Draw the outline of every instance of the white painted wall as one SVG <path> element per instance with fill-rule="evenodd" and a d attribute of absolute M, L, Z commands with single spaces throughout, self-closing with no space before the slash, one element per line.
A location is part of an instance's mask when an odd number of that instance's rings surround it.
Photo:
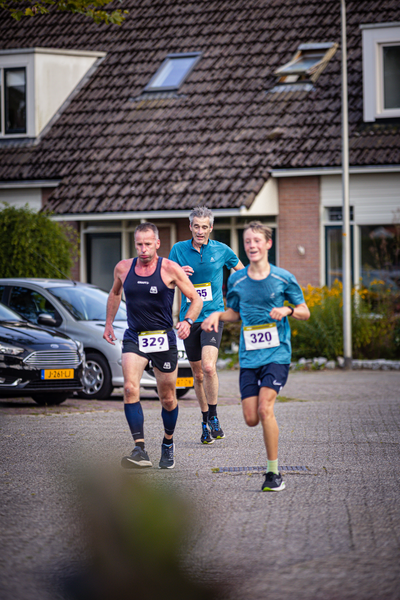
<path fill-rule="evenodd" d="M 31 209 L 39 211 L 42 206 L 42 193 L 41 188 L 30 188 L 26 189 L 0 189 L 0 202 L 5 202 L 17 208 L 22 207 L 28 204 Z M 0 204 L 0 211 L 4 206 Z"/>
<path fill-rule="evenodd" d="M 354 223 L 358 225 L 392 224 L 396 213 L 400 208 L 400 173 L 387 173 L 385 174 L 358 174 L 350 175 L 350 205 L 354 206 Z M 342 184 L 340 175 L 323 175 L 321 179 L 321 202 L 324 207 L 342 206 Z"/>
<path fill-rule="evenodd" d="M 42 48 L 30 48 L 26 49 L 18 49 L 0 50 L 0 68 L 19 67 L 26 67 L 27 128 L 27 134 L 13 134 L 5 137 L 37 137 L 67 99 L 97 60 L 105 56 L 104 52 L 96 52 L 52 49 Z M 4 105 L 1 111 L 4 115 Z"/>
<path fill-rule="evenodd" d="M 89 70 L 97 60 L 97 56 L 93 55 L 85 55 L 81 56 L 68 53 L 59 53 L 38 51 L 35 55 L 34 70 L 35 68 L 35 102 L 36 106 L 35 115 L 35 131 L 37 136 L 40 133 Z"/>

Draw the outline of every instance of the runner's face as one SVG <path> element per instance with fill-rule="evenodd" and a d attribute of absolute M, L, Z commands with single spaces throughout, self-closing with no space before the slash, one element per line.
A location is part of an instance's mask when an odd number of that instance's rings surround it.
<path fill-rule="evenodd" d="M 139 261 L 145 265 L 150 263 L 155 256 L 160 245 L 160 240 L 156 238 L 155 233 L 151 230 L 144 230 L 136 233 L 135 238 L 135 246 L 137 254 Z"/>
<path fill-rule="evenodd" d="M 210 226 L 209 217 L 202 218 L 194 217 L 193 222 L 190 226 L 190 229 L 192 233 L 195 244 L 200 245 L 207 244 L 209 239 L 210 234 L 213 228 Z"/>
<path fill-rule="evenodd" d="M 268 251 L 272 245 L 272 240 L 267 241 L 263 233 L 261 232 L 251 230 L 253 229 L 248 229 L 244 234 L 244 247 L 245 251 L 250 263 L 259 261 L 265 259 L 267 256 Z"/>

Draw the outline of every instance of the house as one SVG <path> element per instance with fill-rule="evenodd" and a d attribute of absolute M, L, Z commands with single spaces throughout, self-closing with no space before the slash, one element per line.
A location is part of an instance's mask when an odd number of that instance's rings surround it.
<path fill-rule="evenodd" d="M 61 13 L 15 22 L 3 13 L 0 25 L 1 120 L 0 131 L 0 200 L 51 210 L 55 219 L 71 222 L 81 235 L 81 258 L 74 277 L 109 289 L 116 261 L 134 255 L 133 229 L 142 220 L 151 220 L 160 227 L 162 255 L 167 256 L 172 244 L 189 236 L 187 217 L 192 207 L 203 203 L 215 211 L 214 238 L 227 243 L 244 259 L 241 231 L 248 220 L 259 219 L 271 226 L 275 235 L 271 261 L 295 273 L 302 285 L 332 284 L 341 274 L 341 21 L 339 0 L 264 0 L 246 1 L 124 0 L 120 6 L 130 11 L 122 27 L 97 25 L 80 16 Z M 400 269 L 398 224 L 400 220 L 400 5 L 397 0 L 370 0 L 366 2 L 347 2 L 351 231 L 353 282 L 381 277 L 400 288 Z"/>

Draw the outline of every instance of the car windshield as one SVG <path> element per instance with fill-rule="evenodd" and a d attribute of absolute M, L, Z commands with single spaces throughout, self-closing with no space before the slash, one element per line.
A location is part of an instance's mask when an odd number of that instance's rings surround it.
<path fill-rule="evenodd" d="M 106 310 L 108 295 L 107 293 L 97 288 L 81 286 L 75 286 L 73 287 L 58 287 L 50 288 L 49 290 L 77 320 L 86 321 L 91 321 L 96 320 L 105 321 L 106 317 Z M 127 318 L 125 306 L 125 302 L 121 301 L 120 306 L 116 315 L 115 320 L 127 321 Z"/>
<path fill-rule="evenodd" d="M 4 305 L 0 303 L 0 321 L 12 322 L 13 321 L 22 321 L 23 319 L 16 313 L 15 312 Z"/>

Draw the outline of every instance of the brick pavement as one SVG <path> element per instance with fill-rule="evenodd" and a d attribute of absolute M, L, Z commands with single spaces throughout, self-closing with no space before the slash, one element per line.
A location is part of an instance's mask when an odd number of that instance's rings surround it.
<path fill-rule="evenodd" d="M 227 598 L 245 600 L 270 598 L 305 600 L 392 600 L 400 598 L 400 531 L 399 484 L 400 372 L 327 372 L 293 373 L 276 409 L 280 430 L 280 464 L 308 466 L 310 474 L 286 475 L 287 490 L 279 494 L 260 493 L 262 477 L 258 474 L 216 474 L 211 471 L 216 467 L 265 465 L 265 457 L 260 428 L 248 429 L 242 419 L 237 384 L 237 372 L 220 372 L 220 418 L 228 437 L 209 447 L 200 445 L 200 414 L 190 393 L 187 401 L 182 401 L 176 434 L 177 466 L 172 473 L 151 469 L 140 476 L 156 486 L 176 487 L 195 508 L 197 518 L 193 523 L 184 567 L 194 575 L 212 582 L 223 582 Z M 55 598 L 41 587 L 49 572 L 71 562 L 71 552 L 78 561 L 81 534 L 71 516 L 71 500 L 75 493 L 62 474 L 69 462 L 84 457 L 88 461 L 116 463 L 132 447 L 119 401 L 113 400 L 96 409 L 83 404 L 58 412 L 36 408 L 36 414 L 21 414 L 10 408 L 3 409 L 0 437 L 2 464 L 1 506 L 3 558 L 2 563 L 2 599 Z M 154 463 L 158 463 L 161 426 L 159 403 L 149 399 L 144 401 L 147 448 Z"/>

